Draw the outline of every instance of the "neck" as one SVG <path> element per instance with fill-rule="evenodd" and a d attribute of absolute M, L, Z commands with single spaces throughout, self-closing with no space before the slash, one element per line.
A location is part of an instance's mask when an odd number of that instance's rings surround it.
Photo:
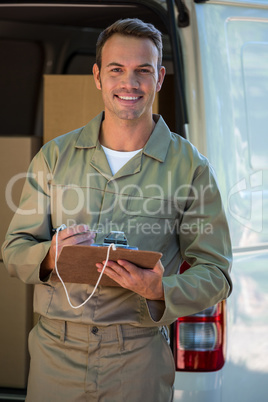
<path fill-rule="evenodd" d="M 152 117 L 144 121 L 140 121 L 126 120 L 119 119 L 116 121 L 113 119 L 109 119 L 106 113 L 103 121 L 101 126 L 99 140 L 102 145 L 108 148 L 119 151 L 123 151 L 128 152 L 137 150 L 143 148 L 148 140 L 155 126 L 155 123 Z"/>

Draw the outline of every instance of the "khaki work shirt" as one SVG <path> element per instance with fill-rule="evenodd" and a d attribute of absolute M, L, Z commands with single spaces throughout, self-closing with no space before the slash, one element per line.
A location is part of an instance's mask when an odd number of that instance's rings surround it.
<path fill-rule="evenodd" d="M 26 283 L 35 285 L 34 300 L 34 311 L 51 319 L 61 319 L 82 323 L 104 325 L 127 323 L 136 326 L 166 325 L 175 321 L 177 317 L 196 313 L 228 297 L 231 290 L 231 280 L 229 274 L 231 263 L 231 247 L 228 228 L 219 191 L 210 164 L 191 143 L 170 131 L 161 116 L 153 116 L 157 121 L 155 128 L 144 148 L 129 161 L 113 176 L 98 137 L 103 116 L 103 112 L 82 128 L 56 138 L 43 146 L 30 165 L 18 210 L 11 223 L 2 249 L 5 264 L 11 276 L 16 276 Z M 141 250 L 151 250 L 163 253 L 162 262 L 165 269 L 163 280 L 165 301 L 149 301 L 129 290 L 118 287 L 105 287 L 100 284 L 94 296 L 81 308 L 73 309 L 69 306 L 61 283 L 52 281 L 50 277 L 43 283 L 39 277 L 40 264 L 48 252 L 52 236 L 52 229 L 63 223 L 67 225 L 85 223 L 92 229 L 100 229 L 95 241 L 100 244 L 111 230 L 124 231 L 131 246 L 136 246 Z M 82 284 L 66 284 L 72 303 L 77 305 L 83 302 L 93 290 L 93 286 Z M 185 273 L 179 274 L 180 265 L 184 259 L 192 266 Z"/>

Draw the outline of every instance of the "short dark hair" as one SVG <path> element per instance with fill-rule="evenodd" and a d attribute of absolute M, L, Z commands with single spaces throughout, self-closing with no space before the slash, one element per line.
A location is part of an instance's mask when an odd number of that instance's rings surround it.
<path fill-rule="evenodd" d="M 163 44 L 162 43 L 162 34 L 155 26 L 150 23 L 146 23 L 141 20 L 137 18 L 129 18 L 123 19 L 117 21 L 102 31 L 98 38 L 96 46 L 96 62 L 100 71 L 101 67 L 102 57 L 102 51 L 103 47 L 106 42 L 112 35 L 117 34 L 128 36 L 131 36 L 139 38 L 147 38 L 151 40 L 155 45 L 157 49 L 158 53 L 158 68 L 160 68 L 162 61 Z"/>

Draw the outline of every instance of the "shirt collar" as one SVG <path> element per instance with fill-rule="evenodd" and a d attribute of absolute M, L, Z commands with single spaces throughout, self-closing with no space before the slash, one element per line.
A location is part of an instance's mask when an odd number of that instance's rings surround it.
<path fill-rule="evenodd" d="M 155 127 L 149 139 L 145 145 L 143 151 L 144 154 L 161 162 L 164 161 L 168 150 L 171 139 L 171 134 L 169 129 L 162 117 L 159 115 L 154 115 L 155 120 L 157 120 Z M 82 130 L 78 138 L 75 146 L 78 148 L 96 148 L 98 143 L 100 127 L 102 121 L 104 116 L 104 112 L 102 112 L 89 122 Z"/>
<path fill-rule="evenodd" d="M 169 146 L 171 139 L 171 133 L 163 118 L 159 115 L 154 115 L 155 120 L 157 120 L 155 127 L 149 139 L 145 145 L 143 152 L 144 154 L 157 160 L 161 162 L 164 162 Z"/>
<path fill-rule="evenodd" d="M 102 112 L 94 118 L 84 127 L 83 128 L 76 142 L 75 148 L 96 148 L 98 142 L 100 127 L 104 116 L 104 112 Z"/>

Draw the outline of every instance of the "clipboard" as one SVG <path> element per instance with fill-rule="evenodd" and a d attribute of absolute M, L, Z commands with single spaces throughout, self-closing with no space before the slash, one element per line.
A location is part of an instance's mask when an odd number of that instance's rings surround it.
<path fill-rule="evenodd" d="M 106 260 L 108 247 L 102 246 L 98 247 L 90 246 L 74 245 L 72 246 L 64 246 L 62 249 L 58 259 L 57 265 L 60 276 L 65 283 L 72 283 L 89 284 L 95 286 L 100 274 L 97 270 L 96 263 L 101 263 Z M 162 256 L 162 253 L 142 250 L 134 250 L 122 248 L 117 248 L 116 250 L 110 249 L 109 260 L 116 261 L 120 259 L 126 260 L 133 263 L 141 268 L 145 269 L 147 268 L 152 269 Z M 99 286 L 107 286 L 120 287 L 120 285 L 104 274 L 101 279 Z M 55 282 L 60 282 L 57 274 L 53 271 L 51 280 Z"/>

